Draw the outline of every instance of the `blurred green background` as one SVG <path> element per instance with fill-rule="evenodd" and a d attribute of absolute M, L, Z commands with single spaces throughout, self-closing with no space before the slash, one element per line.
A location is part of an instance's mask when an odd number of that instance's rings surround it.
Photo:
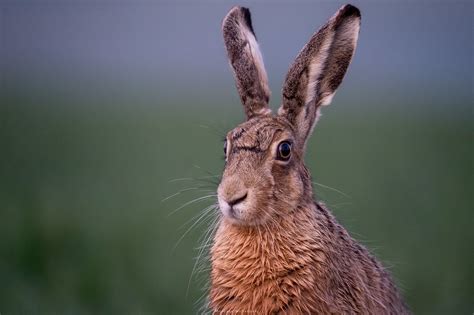
<path fill-rule="evenodd" d="M 1 93 L 0 118 L 0 314 L 190 314 L 198 312 L 207 276 L 206 271 L 192 274 L 200 242 L 212 218 L 192 227 L 201 210 L 215 201 L 208 198 L 173 211 L 189 201 L 210 193 L 217 185 L 199 180 L 220 173 L 223 166 L 222 141 L 226 132 L 244 119 L 220 37 L 220 21 L 234 2 L 137 2 L 27 1 L 20 3 L 6 1 L 1 3 L 0 38 Z M 316 182 L 315 189 L 318 198 L 323 199 L 353 236 L 371 249 L 392 272 L 412 310 L 418 314 L 470 314 L 474 311 L 473 224 L 472 6 L 470 2 L 403 3 L 354 1 L 363 13 L 361 36 L 353 64 L 332 105 L 326 109 L 309 143 L 306 160 Z M 263 49 L 273 92 L 272 107 L 278 108 L 280 87 L 287 67 L 313 31 L 343 4 L 334 2 L 258 3 L 243 1 L 253 12 L 254 26 Z M 205 185 L 202 190 L 188 190 L 170 199 L 162 200 L 183 189 Z"/>

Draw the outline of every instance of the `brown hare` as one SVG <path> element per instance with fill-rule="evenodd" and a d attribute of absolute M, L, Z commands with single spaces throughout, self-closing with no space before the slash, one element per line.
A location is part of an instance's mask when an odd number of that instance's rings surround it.
<path fill-rule="evenodd" d="M 209 295 L 209 308 L 217 314 L 402 314 L 409 313 L 388 272 L 362 245 L 358 244 L 338 222 L 323 204 L 314 200 L 310 174 L 304 163 L 305 146 L 319 115 L 321 107 L 329 104 L 348 67 L 356 47 L 361 19 L 359 9 L 346 4 L 313 36 L 299 54 L 287 74 L 283 89 L 282 105 L 275 116 L 268 107 L 270 92 L 262 58 L 252 26 L 249 9 L 233 7 L 223 21 L 223 33 L 228 55 L 247 120 L 228 133 L 225 144 L 225 168 L 218 189 L 218 202 L 222 214 L 211 249 L 211 283 Z"/>

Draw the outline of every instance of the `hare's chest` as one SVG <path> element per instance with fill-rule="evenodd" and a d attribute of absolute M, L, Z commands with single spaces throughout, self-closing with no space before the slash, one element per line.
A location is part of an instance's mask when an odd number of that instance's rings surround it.
<path fill-rule="evenodd" d="M 277 271 L 274 269 L 266 268 L 259 262 L 252 263 L 246 262 L 229 268 L 219 264 L 214 264 L 212 270 L 212 282 L 210 296 L 210 300 L 212 308 L 221 312 L 255 312 L 265 314 L 271 314 L 294 307 L 301 303 L 301 287 L 303 283 L 307 281 L 311 282 L 311 275 L 307 274 L 306 280 L 304 280 L 304 271 L 296 269 L 294 270 L 283 270 Z"/>
<path fill-rule="evenodd" d="M 261 246 L 246 246 L 236 247 L 222 244 L 216 242 L 212 251 L 212 264 L 210 302 L 212 308 L 220 312 L 254 312 L 268 314 L 294 310 L 297 314 L 308 309 L 308 305 L 314 304 L 309 301 L 314 294 L 317 281 L 317 269 L 314 260 L 304 258 L 302 255 L 289 247 L 278 247 L 266 249 Z"/>

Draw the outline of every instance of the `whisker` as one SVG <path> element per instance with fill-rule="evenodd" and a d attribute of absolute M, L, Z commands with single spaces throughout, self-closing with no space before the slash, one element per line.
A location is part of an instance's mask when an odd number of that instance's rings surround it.
<path fill-rule="evenodd" d="M 210 213 L 209 210 L 215 205 L 210 205 L 212 206 L 207 207 L 204 213 L 200 216 L 198 218 L 186 231 L 180 238 L 177 242 L 173 248 L 173 252 L 176 249 L 179 244 L 184 238 L 193 228 L 197 226 L 197 225 L 206 215 Z"/>
<path fill-rule="evenodd" d="M 210 211 L 214 206 L 215 208 L 216 204 L 212 204 L 202 209 L 194 216 L 190 219 L 188 220 L 177 229 L 181 229 L 183 228 L 191 222 L 198 218 L 201 215 L 205 212 Z"/>
<path fill-rule="evenodd" d="M 181 206 L 172 211 L 169 215 L 168 213 L 168 217 L 172 215 L 183 208 L 194 203 L 199 202 L 206 199 L 217 197 L 217 194 L 210 194 L 212 195 L 208 195 L 196 198 L 192 200 L 187 202 Z"/>
<path fill-rule="evenodd" d="M 213 173 L 209 171 L 204 169 L 198 165 L 194 164 L 193 167 L 194 167 L 205 172 L 205 173 L 209 175 L 206 177 L 221 177 L 221 175 L 211 174 Z"/>
<path fill-rule="evenodd" d="M 321 187 L 337 192 L 344 196 L 348 198 L 352 198 L 352 197 L 345 193 L 335 188 L 319 183 L 315 181 L 312 181 L 312 183 Z"/>
<path fill-rule="evenodd" d="M 169 180 L 170 184 L 171 182 L 186 181 L 190 181 L 194 180 L 194 181 L 203 179 L 219 177 L 221 175 L 211 175 L 207 176 L 203 176 L 194 178 L 192 177 L 186 177 L 173 179 Z"/>
<path fill-rule="evenodd" d="M 205 177 L 201 177 L 191 178 L 193 177 L 183 178 L 174 179 L 171 181 L 176 182 L 182 182 L 187 181 L 192 182 L 201 183 L 212 184 L 207 186 L 215 188 L 219 185 L 219 182 L 215 180 L 211 180 L 212 177 L 210 176 L 203 176 Z"/>
<path fill-rule="evenodd" d="M 208 129 L 212 134 L 221 138 L 222 138 L 223 133 L 225 136 L 225 132 L 221 132 L 223 131 L 217 129 L 216 127 L 212 127 L 208 125 L 200 124 L 201 125 L 197 125 L 201 128 Z"/>
<path fill-rule="evenodd" d="M 191 187 L 179 190 L 179 191 L 168 196 L 161 200 L 161 202 L 164 202 L 185 192 L 193 190 L 206 191 L 211 191 L 209 190 L 200 189 L 204 187 L 205 186 L 199 186 L 195 187 Z"/>
<path fill-rule="evenodd" d="M 192 271 L 188 281 L 187 291 L 186 292 L 186 296 L 188 296 L 189 291 L 191 282 L 195 273 L 198 269 L 198 266 L 204 252 L 206 248 L 208 248 L 213 244 L 209 244 L 217 228 L 216 224 L 218 220 L 217 216 L 213 218 L 213 219 L 209 226 L 207 231 L 204 235 L 204 244 L 200 246 L 199 250 L 198 255 L 196 258 Z M 198 271 L 203 271 L 204 269 L 202 268 Z"/>

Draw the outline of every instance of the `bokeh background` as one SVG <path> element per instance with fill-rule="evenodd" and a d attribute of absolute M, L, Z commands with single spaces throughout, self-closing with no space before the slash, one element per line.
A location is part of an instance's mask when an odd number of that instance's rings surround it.
<path fill-rule="evenodd" d="M 338 1 L 164 1 L 15 1 L 3 0 L 0 5 L 0 314 L 192 314 L 198 312 L 205 290 L 206 272 L 192 272 L 200 241 L 212 220 L 209 216 L 195 224 L 201 210 L 215 201 L 207 197 L 173 211 L 190 201 L 211 194 L 223 166 L 222 141 L 226 132 L 244 119 L 219 32 L 221 19 L 235 3 L 250 7 L 270 79 L 273 109 L 279 107 L 280 91 L 288 66 L 313 32 L 323 24 L 344 2 Z M 418 314 L 470 314 L 474 311 L 473 148 L 473 5 L 471 1 L 353 1 L 362 11 L 362 26 L 358 48 L 343 84 L 315 130 L 305 157 L 314 177 L 318 198 L 325 200 L 354 237 L 368 246 L 390 268 L 412 310 Z"/>

